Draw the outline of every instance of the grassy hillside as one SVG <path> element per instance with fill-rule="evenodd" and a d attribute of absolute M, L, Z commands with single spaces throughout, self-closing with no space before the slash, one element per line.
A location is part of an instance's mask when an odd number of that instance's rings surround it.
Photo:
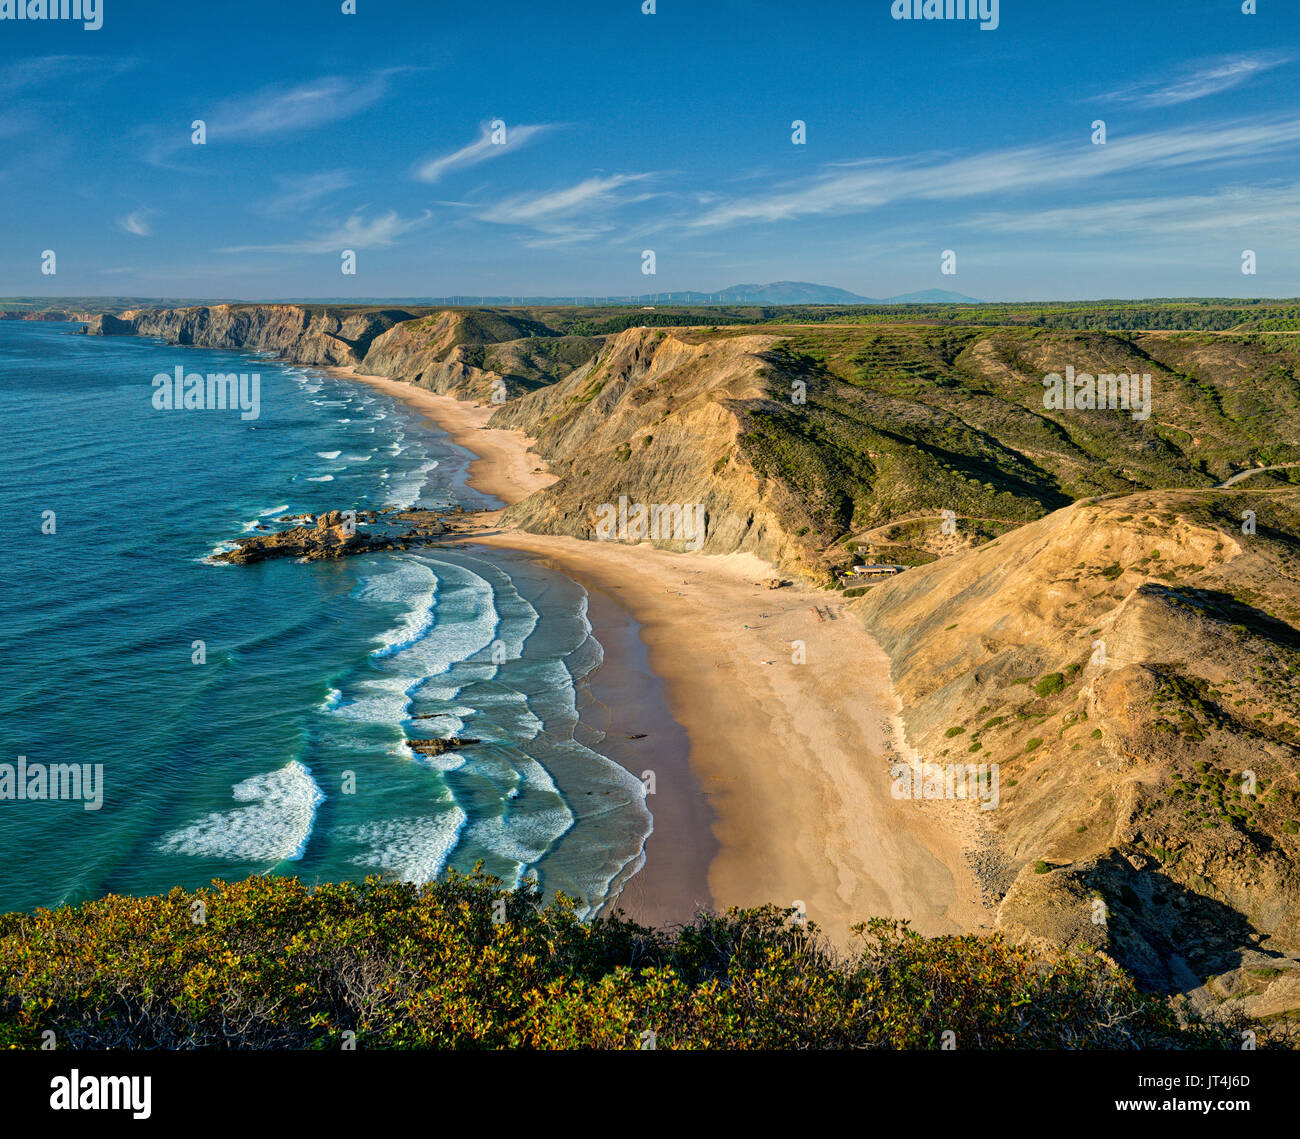
<path fill-rule="evenodd" d="M 1096 954 L 1033 956 L 994 937 L 922 938 L 888 921 L 867 924 L 859 951 L 845 960 L 832 957 L 809 927 L 791 925 L 790 912 L 767 908 L 701 917 L 680 931 L 654 931 L 618 919 L 579 923 L 562 900 L 542 910 L 532 894 L 507 892 L 485 877 L 455 878 L 423 887 L 372 881 L 306 887 L 296 880 L 258 877 L 201 891 L 142 898 L 109 897 L 77 907 L 0 916 L 0 1047 L 35 1048 L 50 1029 L 59 1048 L 339 1048 L 349 1037 L 361 1048 L 939 1048 L 947 1031 L 958 1048 L 1237 1048 L 1240 1022 L 1203 1023 L 1165 999 L 1141 995 L 1123 973 Z"/>
<path fill-rule="evenodd" d="M 762 470 L 796 484 L 818 505 L 829 528 L 862 529 L 914 512 L 948 509 L 963 515 L 1025 521 L 1081 497 L 1149 488 L 1210 486 L 1245 466 L 1300 460 L 1300 347 L 1290 338 L 1139 335 L 1011 329 L 937 328 L 825 328 L 792 329 L 771 361 L 778 384 L 807 383 L 807 405 L 785 402 L 756 412 L 748 442 Z M 1151 373 L 1153 414 L 1144 422 L 1123 411 L 1082 412 L 1044 410 L 1042 377 L 1069 364 L 1079 371 Z"/>
<path fill-rule="evenodd" d="M 631 328 L 606 340 L 598 356 L 567 377 L 508 405 L 494 421 L 532 434 L 562 480 L 511 517 L 528 528 L 587 535 L 596 506 L 626 492 L 633 501 L 705 502 L 710 514 L 709 552 L 749 549 L 823 580 L 862 556 L 913 565 L 985 540 L 1085 497 L 1160 488 L 1209 488 L 1247 467 L 1300 461 L 1300 345 L 1290 336 L 1064 331 L 1031 328 L 840 323 L 676 329 Z M 1080 371 L 1150 374 L 1151 417 L 1135 419 L 1129 411 L 1045 410 L 1042 377 L 1069 365 Z M 955 533 L 942 532 L 942 511 L 954 513 Z"/>

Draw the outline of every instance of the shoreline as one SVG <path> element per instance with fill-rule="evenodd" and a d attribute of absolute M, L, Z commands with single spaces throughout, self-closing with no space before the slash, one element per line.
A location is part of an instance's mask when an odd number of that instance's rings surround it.
<path fill-rule="evenodd" d="M 419 388 L 409 382 L 358 374 L 353 367 L 321 367 L 320 371 L 339 378 L 362 382 L 421 412 L 458 445 L 475 455 L 469 466 L 469 484 L 474 489 L 497 498 L 507 507 L 558 480 L 545 470 L 545 461 L 528 449 L 526 438 L 520 431 L 487 428 L 486 424 L 497 407 L 460 401 Z"/>
<path fill-rule="evenodd" d="M 707 873 L 718 848 L 712 831 L 714 817 L 689 765 L 689 737 L 671 715 L 664 683 L 650 668 L 638 621 L 619 599 L 598 586 L 582 584 L 588 593 L 588 620 L 604 651 L 603 663 L 584 680 L 579 693 L 579 713 L 582 730 L 600 735 L 588 745 L 644 781 L 646 771 L 654 773 L 655 793 L 646 799 L 652 815 L 652 830 L 644 841 L 642 866 L 624 880 L 600 911 L 605 917 L 617 909 L 642 925 L 659 926 L 689 921 L 698 908 L 713 908 Z M 527 554 L 532 559 L 562 574 L 564 570 L 549 557 Z"/>
<path fill-rule="evenodd" d="M 612 906 L 649 925 L 689 920 L 699 906 L 800 905 L 834 945 L 848 946 L 851 926 L 875 916 L 907 918 L 921 934 L 968 932 L 992 928 L 958 831 L 921 801 L 897 801 L 890 796 L 889 749 L 905 739 L 886 655 L 862 625 L 843 613 L 836 595 L 795 587 L 771 591 L 758 584 L 776 571 L 752 555 L 677 554 L 644 544 L 600 543 L 502 528 L 494 511 L 482 516 L 484 528 L 457 537 L 462 544 L 527 552 L 580 583 L 591 597 L 589 619 L 608 656 L 588 680 L 593 701 L 608 710 L 610 757 L 638 776 L 646 767 L 656 771 L 656 796 L 648 801 L 654 820 L 643 867 L 627 881 Z M 485 428 L 494 408 L 463 402 L 397 381 L 331 368 L 333 374 L 373 385 L 420 412 L 457 444 L 476 454 L 467 474 L 470 487 L 512 504 L 554 481 L 522 432 Z M 660 684 L 672 724 L 629 728 L 638 685 Z M 804 661 L 795 663 L 794 641 L 804 642 Z M 647 739 L 629 742 L 621 737 L 643 730 Z"/>

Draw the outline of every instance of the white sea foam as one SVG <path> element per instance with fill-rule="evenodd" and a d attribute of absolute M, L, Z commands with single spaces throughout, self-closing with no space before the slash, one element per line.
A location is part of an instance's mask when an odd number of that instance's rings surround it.
<path fill-rule="evenodd" d="M 406 881 L 421 883 L 432 881 L 439 876 L 451 852 L 455 849 L 467 817 L 459 806 L 452 805 L 440 815 L 375 821 L 344 829 L 339 835 L 369 848 L 366 853 L 353 858 L 355 864 L 389 872 Z"/>
<path fill-rule="evenodd" d="M 237 542 L 229 541 L 223 541 L 216 544 L 209 553 L 209 554 L 199 560 L 202 564 L 213 565 L 228 565 L 233 564 L 228 562 L 215 560 L 217 555 L 225 553 L 238 548 Z"/>
<path fill-rule="evenodd" d="M 382 656 L 401 652 L 401 665 L 416 665 L 413 671 L 423 678 L 437 677 L 449 671 L 453 665 L 487 649 L 492 643 L 499 624 L 499 615 L 495 605 L 492 585 L 482 577 L 462 566 L 450 562 L 430 561 L 421 564 L 432 576 L 436 573 L 439 609 L 436 636 L 413 638 L 408 645 L 381 648 L 373 655 Z"/>
<path fill-rule="evenodd" d="M 425 767 L 441 772 L 457 770 L 466 766 L 468 758 L 459 751 L 449 751 L 437 756 L 414 752 L 405 741 L 398 746 L 397 753 L 401 758 L 412 760 Z M 450 735 L 458 735 L 464 727 L 463 722 L 455 719 L 447 720 L 440 719 L 437 726 L 447 728 Z"/>
<path fill-rule="evenodd" d="M 367 579 L 362 585 L 359 595 L 362 600 L 406 604 L 408 608 L 399 624 L 384 634 L 382 643 L 372 652 L 372 656 L 380 657 L 389 656 L 411 646 L 433 627 L 439 583 L 438 579 L 431 567 L 415 559 L 403 559 L 394 570 Z"/>
<path fill-rule="evenodd" d="M 162 839 L 159 845 L 166 852 L 245 862 L 270 863 L 300 859 L 306 850 L 317 808 L 325 798 L 306 765 L 293 761 L 281 769 L 252 777 L 234 785 L 231 798 L 250 805 L 227 811 L 210 813 L 189 826 L 172 832 Z"/>
<path fill-rule="evenodd" d="M 324 475 L 322 476 L 308 477 L 306 481 L 315 482 L 325 482 L 334 481 L 334 475 Z"/>
<path fill-rule="evenodd" d="M 241 523 L 244 534 L 253 531 L 261 522 L 261 520 L 270 516 L 282 514 L 286 512 L 290 509 L 289 504 L 286 503 L 258 512 L 253 519 Z"/>
<path fill-rule="evenodd" d="M 413 689 L 419 684 L 408 677 L 396 677 L 366 680 L 357 684 L 352 692 L 345 694 L 332 710 L 341 717 L 356 721 L 387 724 L 397 724 L 403 720 L 410 705 Z"/>
<path fill-rule="evenodd" d="M 465 839 L 472 845 L 489 849 L 503 857 L 517 863 L 520 871 L 540 859 L 573 824 L 573 816 L 562 804 L 553 808 L 535 812 L 513 814 L 507 817 L 494 817 L 480 820 L 471 825 L 465 832 Z"/>
<path fill-rule="evenodd" d="M 390 492 L 393 504 L 403 508 L 410 508 L 416 504 L 431 472 L 439 465 L 438 461 L 430 459 L 421 464 L 413 470 L 405 473 Z"/>
<path fill-rule="evenodd" d="M 367 575 L 355 596 L 371 602 L 402 603 L 398 618 L 371 651 L 375 672 L 343 685 L 332 711 L 341 718 L 400 726 L 409 717 L 412 699 L 445 715 L 418 721 L 419 734 L 447 736 L 469 735 L 494 741 L 494 745 L 430 757 L 411 752 L 402 738 L 393 740 L 394 753 L 425 767 L 433 779 L 455 770 L 499 791 L 501 814 L 468 821 L 458 807 L 452 830 L 447 818 L 377 821 L 355 832 L 371 850 L 354 861 L 420 881 L 436 876 L 459 840 L 468 852 L 491 852 L 516 878 L 541 862 L 552 885 L 598 906 L 615 883 L 636 872 L 644 858 L 644 836 L 652 826 L 639 779 L 566 735 L 577 713 L 573 663 L 585 674 L 600 649 L 581 640 L 590 627 L 581 590 L 576 597 L 579 623 L 566 616 L 569 632 L 556 660 L 534 658 L 503 673 L 488 652 L 496 638 L 505 646 L 505 661 L 519 662 L 524 644 L 538 627 L 539 615 L 500 568 L 473 558 L 421 554 L 389 559 Z M 580 795 L 569 806 L 565 794 Z"/>
<path fill-rule="evenodd" d="M 455 682 L 439 685 L 433 678 L 449 673 L 454 665 L 490 647 L 499 625 L 491 585 L 480 576 L 452 564 L 407 557 L 363 580 L 355 596 L 362 601 L 404 604 L 404 613 L 382 636 L 370 654 L 387 675 L 366 678 L 348 687 L 332 709 L 339 716 L 353 720 L 398 725 L 406 718 L 414 693 L 445 701 L 452 716 L 437 721 L 437 729 L 448 736 L 460 733 L 474 709 L 451 705 L 460 687 Z M 488 663 L 485 674 L 493 673 L 496 667 Z"/>

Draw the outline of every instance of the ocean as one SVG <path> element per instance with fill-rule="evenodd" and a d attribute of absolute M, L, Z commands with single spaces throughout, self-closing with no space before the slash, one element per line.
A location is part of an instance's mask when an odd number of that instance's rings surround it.
<path fill-rule="evenodd" d="M 10 541 L 0 562 L 0 766 L 102 765 L 102 806 L 75 799 L 4 798 L 0 780 L 0 910 L 25 910 L 119 893 L 145 894 L 260 873 L 291 874 L 310 882 L 384 875 L 420 882 L 479 864 L 511 885 L 534 876 L 548 895 L 561 890 L 592 914 L 640 867 L 652 823 L 640 780 L 600 753 L 600 736 L 580 715 L 582 684 L 602 660 L 579 584 L 518 554 L 455 548 L 373 554 L 329 562 L 266 561 L 242 568 L 208 560 L 232 539 L 289 514 L 402 506 L 483 508 L 500 505 L 466 486 L 467 453 L 404 405 L 365 385 L 255 354 L 170 346 L 146 339 L 79 337 L 75 323 L 1 321 L 0 418 L 8 435 L 0 482 Z M 179 366 L 187 372 L 260 373 L 260 412 L 156 409 L 152 379 Z M 406 736 L 472 737 L 482 742 L 432 758 L 414 754 Z"/>

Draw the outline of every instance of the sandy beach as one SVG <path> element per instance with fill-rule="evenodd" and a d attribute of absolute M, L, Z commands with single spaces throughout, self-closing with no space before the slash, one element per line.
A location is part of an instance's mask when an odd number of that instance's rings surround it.
<path fill-rule="evenodd" d="M 608 656 L 591 681 L 592 696 L 608 719 L 606 752 L 634 773 L 655 772 L 654 833 L 648 841 L 646 865 L 627 885 L 618 903 L 629 915 L 646 922 L 687 920 L 699 906 L 799 905 L 836 944 L 848 944 L 851 925 L 877 915 L 907 918 L 923 934 L 990 928 L 950 813 L 890 797 L 889 748 L 904 737 L 885 653 L 831 593 L 793 588 L 770 590 L 760 583 L 777 575 L 771 566 L 749 555 L 707 556 L 502 529 L 488 513 L 482 530 L 464 536 L 468 544 L 527 551 L 581 583 L 592 597 L 590 620 Z M 512 504 L 553 481 L 521 432 L 485 428 L 494 408 L 442 397 L 405 383 L 338 371 L 409 403 L 478 457 L 469 470 L 470 485 Z M 660 683 L 672 722 L 645 724 L 636 693 Z"/>
<path fill-rule="evenodd" d="M 325 368 L 329 374 L 366 383 L 420 410 L 459 445 L 479 456 L 469 465 L 470 484 L 476 489 L 499 498 L 507 506 L 554 482 L 555 478 L 546 472 L 544 460 L 529 451 L 527 439 L 521 432 L 487 428 L 486 423 L 496 409 L 492 404 L 478 404 L 438 395 L 405 382 L 382 377 L 358 375 L 353 368 Z"/>

